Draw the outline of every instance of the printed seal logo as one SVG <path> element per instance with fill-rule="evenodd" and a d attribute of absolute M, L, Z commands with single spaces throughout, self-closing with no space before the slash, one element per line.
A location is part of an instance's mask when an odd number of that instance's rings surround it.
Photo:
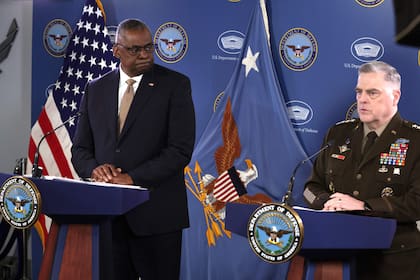
<path fill-rule="evenodd" d="M 19 229 L 23 229 L 31 227 L 37 220 L 40 213 L 41 197 L 34 183 L 28 179 L 20 176 L 15 176 L 7 179 L 0 188 L 0 209 L 3 217 L 12 227 Z"/>
<path fill-rule="evenodd" d="M 302 101 L 296 100 L 291 100 L 286 103 L 287 108 L 288 112 L 288 115 L 293 125 L 302 125 L 306 124 L 312 120 L 313 116 L 313 111 L 311 107 L 306 103 Z"/>
<path fill-rule="evenodd" d="M 48 23 L 44 31 L 43 36 L 44 46 L 48 53 L 56 57 L 60 57 L 65 55 L 65 52 L 70 40 L 72 32 L 71 26 L 65 21 L 61 19 L 54 19 Z"/>
<path fill-rule="evenodd" d="M 346 113 L 345 120 L 347 120 L 354 119 L 360 117 L 358 116 L 357 107 L 357 102 L 354 102 L 349 108 Z"/>
<path fill-rule="evenodd" d="M 370 8 L 375 7 L 383 3 L 385 1 L 383 0 L 356 0 L 357 3 L 362 6 Z"/>
<path fill-rule="evenodd" d="M 218 39 L 217 43 L 219 48 L 224 52 L 228 54 L 239 54 L 242 48 L 245 36 L 244 34 L 238 31 L 234 30 L 230 30 L 223 32 L 218 38 Z"/>
<path fill-rule="evenodd" d="M 272 263 L 279 263 L 286 262 L 299 252 L 303 241 L 303 224 L 301 219 L 297 213 L 288 205 L 272 203 L 263 205 L 256 209 L 252 215 L 248 223 L 248 240 L 251 247 L 256 254 L 265 261 Z"/>
<path fill-rule="evenodd" d="M 112 44 L 115 44 L 116 40 L 115 39 L 116 34 L 117 26 L 108 26 L 105 28 L 107 28 L 110 39 Z"/>
<path fill-rule="evenodd" d="M 376 60 L 378 60 L 383 56 L 384 52 L 384 48 L 381 42 L 373 38 L 369 37 L 363 37 L 354 41 L 351 46 L 351 52 L 353 56 L 354 57 L 358 60 L 362 62 L 368 62 Z"/>
<path fill-rule="evenodd" d="M 290 69 L 296 71 L 302 71 L 307 69 L 312 66 L 312 65 L 316 59 L 318 51 L 318 45 L 316 40 L 312 33 L 307 30 L 303 28 L 294 28 L 287 31 L 283 36 L 280 41 L 279 47 L 279 51 L 280 57 L 284 64 Z"/>
<path fill-rule="evenodd" d="M 169 22 L 160 26 L 158 30 L 156 31 L 154 39 L 155 49 L 156 54 L 158 55 L 160 59 L 168 63 L 173 63 L 177 62 L 183 58 L 186 53 L 188 46 L 188 38 L 186 33 L 184 29 L 178 24 L 174 22 Z"/>

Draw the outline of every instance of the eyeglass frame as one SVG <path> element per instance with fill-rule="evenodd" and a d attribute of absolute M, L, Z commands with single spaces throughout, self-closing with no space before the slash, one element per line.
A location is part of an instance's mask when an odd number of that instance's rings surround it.
<path fill-rule="evenodd" d="M 152 53 L 155 49 L 155 47 L 153 43 L 152 42 L 143 46 L 139 46 L 135 45 L 131 47 L 126 46 L 120 43 L 115 43 L 116 46 L 119 46 L 118 45 L 124 48 L 129 54 L 134 56 L 135 55 L 139 54 L 141 51 L 145 51 L 147 53 Z M 146 48 L 150 47 L 150 49 L 149 50 Z"/>

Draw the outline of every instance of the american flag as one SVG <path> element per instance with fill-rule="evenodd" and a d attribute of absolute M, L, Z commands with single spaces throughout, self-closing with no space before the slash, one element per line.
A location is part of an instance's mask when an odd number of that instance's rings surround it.
<path fill-rule="evenodd" d="M 240 178 L 235 167 L 231 167 L 231 168 L 227 170 L 220 174 L 220 175 L 216 180 L 213 192 L 214 197 L 218 200 L 224 202 L 230 202 L 238 199 L 243 194 L 247 193 L 243 183 Z"/>
<path fill-rule="evenodd" d="M 100 0 L 87 0 L 83 8 L 82 15 L 73 31 L 57 81 L 50 91 L 46 102 L 36 122 L 32 128 L 29 146 L 27 173 L 31 173 L 32 165 L 37 146 L 43 136 L 66 121 L 71 119 L 67 124 L 46 137 L 39 147 L 39 166 L 43 167 L 43 175 L 47 175 L 74 178 L 78 177 L 71 163 L 71 148 L 77 122 L 76 118 L 70 119 L 78 113 L 81 100 L 84 93 L 85 84 L 113 69 L 117 68 L 118 64 L 112 53 L 112 44 L 105 24 L 103 7 Z"/>
<path fill-rule="evenodd" d="M 77 114 L 84 91 L 85 83 L 94 79 L 117 67 L 117 62 L 112 54 L 112 44 L 105 24 L 103 7 L 99 1 L 87 0 L 80 18 L 70 40 L 59 76 L 48 96 L 47 100 L 36 122 L 32 128 L 29 149 L 29 162 L 28 171 L 32 169 L 32 164 L 37 145 L 45 134 Z M 43 175 L 60 176 L 74 179 L 77 175 L 71 164 L 71 154 L 70 150 L 78 119 L 72 119 L 66 126 L 58 129 L 44 140 L 39 147 L 39 166 L 43 166 Z"/>

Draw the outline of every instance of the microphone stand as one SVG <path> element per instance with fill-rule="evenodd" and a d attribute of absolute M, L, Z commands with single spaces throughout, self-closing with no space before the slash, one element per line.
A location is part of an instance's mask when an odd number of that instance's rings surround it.
<path fill-rule="evenodd" d="M 282 200 L 282 204 L 290 205 L 289 199 L 290 201 L 292 194 L 297 170 L 305 163 L 318 155 L 325 150 L 333 145 L 334 141 L 335 140 L 330 140 L 328 143 L 319 150 L 310 156 L 298 163 L 292 173 L 292 175 L 289 181 L 288 185 L 288 189 L 286 193 L 283 197 Z"/>

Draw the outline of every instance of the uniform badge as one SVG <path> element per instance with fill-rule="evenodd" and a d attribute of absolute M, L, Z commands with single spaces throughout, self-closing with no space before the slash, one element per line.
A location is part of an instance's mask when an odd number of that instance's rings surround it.
<path fill-rule="evenodd" d="M 332 154 L 331 153 L 331 157 L 334 158 L 341 160 L 344 160 L 345 158 L 345 156 L 344 155 Z"/>
<path fill-rule="evenodd" d="M 391 144 L 390 148 L 389 153 L 381 153 L 380 156 L 380 164 L 399 166 L 405 166 L 405 161 L 407 153 L 409 147 L 408 144 L 409 140 L 401 138 L 396 140 L 396 142 Z"/>
<path fill-rule="evenodd" d="M 395 175 L 400 175 L 400 168 L 394 168 L 393 173 Z"/>
<path fill-rule="evenodd" d="M 338 147 L 341 154 L 342 153 L 343 153 L 350 150 L 350 149 L 347 145 L 343 145 Z"/>
<path fill-rule="evenodd" d="M 393 196 L 394 192 L 392 188 L 390 187 L 386 187 L 381 191 L 381 195 L 382 199 L 384 197 L 389 197 Z"/>
<path fill-rule="evenodd" d="M 387 169 L 385 165 L 382 165 L 378 170 L 378 172 L 383 173 L 387 173 L 388 171 L 388 167 Z"/>
<path fill-rule="evenodd" d="M 332 192 L 336 192 L 335 191 L 334 183 L 331 181 L 330 181 L 328 186 L 330 191 Z"/>

